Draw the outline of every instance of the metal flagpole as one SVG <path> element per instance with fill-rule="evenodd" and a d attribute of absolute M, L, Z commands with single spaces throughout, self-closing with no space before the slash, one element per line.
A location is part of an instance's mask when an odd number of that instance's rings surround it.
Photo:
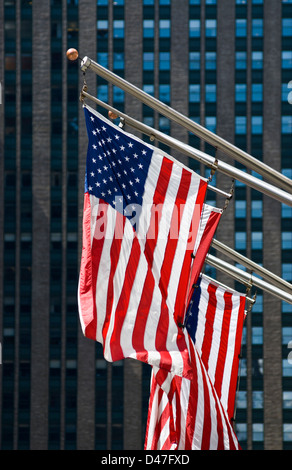
<path fill-rule="evenodd" d="M 275 285 L 280 289 L 282 289 L 288 293 L 292 294 L 292 285 L 278 276 L 269 271 L 263 267 L 252 261 L 241 254 L 232 249 L 225 245 L 221 242 L 216 239 L 213 239 L 211 245 L 212 247 L 228 256 L 232 259 L 260 276 L 265 280 Z"/>
<path fill-rule="evenodd" d="M 81 61 L 81 69 L 84 73 L 88 69 L 93 70 L 96 74 L 130 94 L 137 98 L 142 102 L 163 115 L 181 125 L 215 147 L 256 172 L 261 175 L 274 184 L 278 186 L 292 194 L 292 181 L 288 178 L 252 156 L 205 128 L 148 94 L 134 85 L 105 68 L 86 56 Z"/>
<path fill-rule="evenodd" d="M 213 267 L 214 267 L 226 274 L 229 275 L 238 281 L 241 282 L 249 287 L 253 285 L 291 304 L 292 304 L 292 295 L 285 291 L 280 289 L 277 287 L 263 280 L 253 276 L 252 274 L 245 272 L 234 266 L 229 264 L 224 261 L 217 258 L 207 253 L 206 259 L 206 263 Z"/>
<path fill-rule="evenodd" d="M 222 162 L 207 154 L 188 145 L 181 142 L 176 139 L 150 127 L 132 118 L 89 94 L 84 90 L 81 91 L 81 100 L 87 98 L 122 118 L 126 124 L 148 136 L 153 140 L 155 139 L 177 150 L 209 167 L 241 182 L 252 188 L 277 200 L 282 203 L 292 206 L 292 196 L 286 192 L 245 172 L 226 163 Z M 210 189 L 214 187 L 209 186 Z"/>

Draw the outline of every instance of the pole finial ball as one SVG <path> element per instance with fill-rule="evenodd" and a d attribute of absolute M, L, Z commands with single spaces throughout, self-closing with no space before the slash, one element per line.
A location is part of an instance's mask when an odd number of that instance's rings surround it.
<path fill-rule="evenodd" d="M 113 120 L 114 120 L 118 118 L 118 115 L 111 111 L 108 111 L 108 117 Z"/>
<path fill-rule="evenodd" d="M 69 48 L 71 49 L 68 49 L 66 54 L 68 59 L 68 60 L 73 61 L 77 60 L 78 59 L 78 55 L 79 55 L 77 50 L 73 48 Z"/>

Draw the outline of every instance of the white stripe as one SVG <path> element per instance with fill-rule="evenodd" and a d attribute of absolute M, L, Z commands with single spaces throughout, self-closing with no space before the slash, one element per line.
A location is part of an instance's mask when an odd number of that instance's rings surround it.
<path fill-rule="evenodd" d="M 157 185 L 158 180 L 161 168 L 163 158 L 159 153 L 158 155 L 154 150 L 148 170 L 147 178 L 146 178 L 143 195 L 141 212 L 139 216 L 139 223 L 137 227 L 137 236 L 140 242 L 141 247 L 143 252 L 145 246 L 147 231 L 148 231 L 151 217 L 151 212 L 153 204 L 153 199 Z"/>
<path fill-rule="evenodd" d="M 221 400 L 222 404 L 226 410 L 228 409 L 229 387 L 232 369 L 234 357 L 235 343 L 237 330 L 238 320 L 238 313 L 240 305 L 240 296 L 235 293 L 232 296 L 232 307 L 228 339 L 227 351 L 225 363 L 224 372 L 222 383 L 222 387 Z"/>

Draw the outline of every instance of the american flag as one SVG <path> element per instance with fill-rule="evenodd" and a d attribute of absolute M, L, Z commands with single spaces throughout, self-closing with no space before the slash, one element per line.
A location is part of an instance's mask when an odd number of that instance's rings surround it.
<path fill-rule="evenodd" d="M 147 427 L 145 439 L 145 449 L 160 450 L 174 449 L 181 450 L 234 450 L 240 448 L 239 444 L 231 423 L 233 417 L 242 333 L 245 316 L 245 296 L 235 291 L 229 291 L 203 275 L 198 279 L 191 306 L 186 319 L 186 334 L 193 371 L 192 381 L 165 372 L 154 367 L 152 373 Z"/>
<path fill-rule="evenodd" d="M 137 359 L 187 378 L 191 372 L 188 349 L 184 333 L 177 320 L 184 317 L 193 253 L 199 229 L 208 181 L 176 162 L 160 150 L 127 133 L 86 105 L 84 109 L 89 142 L 88 146 L 85 185 L 83 224 L 83 245 L 78 292 L 80 321 L 85 336 L 102 343 L 106 360 L 114 361 L 129 357 Z M 200 253 L 203 262 L 207 253 Z"/>

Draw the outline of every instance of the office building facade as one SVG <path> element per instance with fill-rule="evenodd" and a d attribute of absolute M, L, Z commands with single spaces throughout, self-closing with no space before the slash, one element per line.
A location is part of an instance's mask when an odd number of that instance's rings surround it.
<path fill-rule="evenodd" d="M 79 95 L 85 78 L 90 93 L 133 117 L 242 169 L 249 171 L 188 132 L 88 71 L 84 77 L 77 63 L 69 63 L 65 53 L 70 46 L 77 48 L 81 57 L 86 55 L 291 178 L 291 102 L 289 98 L 292 76 L 292 0 L 40 0 L 0 0 L 0 78 L 1 82 L 0 127 L 0 303 L 1 307 L 0 330 L 1 355 L 0 374 L 0 448 L 8 449 L 142 449 L 148 408 L 150 370 L 133 359 L 111 364 L 104 362 L 101 346 L 83 337 L 78 318 L 77 289 L 82 239 L 83 194 L 87 139 L 83 113 Z M 242 449 L 292 449 L 292 365 L 289 356 L 292 345 L 292 306 L 258 290 L 256 302 L 245 323 L 235 421 L 235 427 Z M 237 182 L 234 195 L 222 218 L 217 233 L 217 239 L 288 281 L 292 282 L 292 209 Z M 168 149 L 174 156 L 206 177 L 211 172 L 195 161 Z M 208 273 L 232 287 L 241 290 L 245 287 L 206 266 Z M 230 190 L 231 180 L 216 172 L 211 183 L 226 191 Z M 210 202 L 222 208 L 223 200 L 215 197 Z"/>

